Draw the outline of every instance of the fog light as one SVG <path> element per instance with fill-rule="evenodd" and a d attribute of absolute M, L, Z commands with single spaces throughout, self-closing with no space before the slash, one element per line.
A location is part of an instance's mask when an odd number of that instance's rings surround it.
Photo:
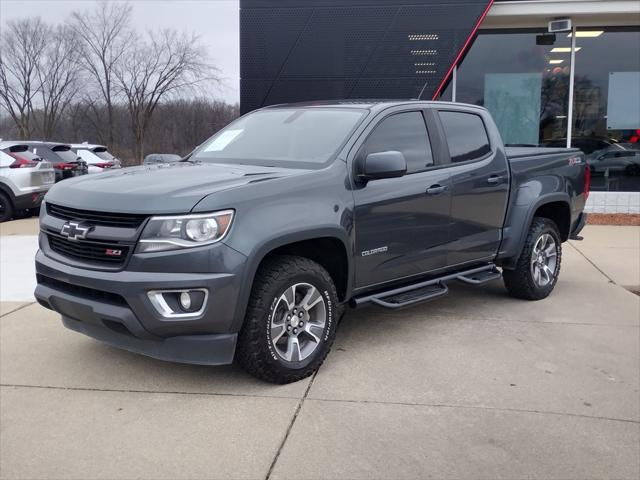
<path fill-rule="evenodd" d="M 180 290 L 159 290 L 149 291 L 147 295 L 150 301 L 158 313 L 162 316 L 168 318 L 175 318 L 194 317 L 202 314 L 206 306 L 206 301 L 208 297 L 208 290 L 203 288 L 198 289 Z"/>
<path fill-rule="evenodd" d="M 183 309 L 188 311 L 191 307 L 191 297 L 189 293 L 187 292 L 182 292 L 180 295 L 180 302 L 181 306 Z"/>

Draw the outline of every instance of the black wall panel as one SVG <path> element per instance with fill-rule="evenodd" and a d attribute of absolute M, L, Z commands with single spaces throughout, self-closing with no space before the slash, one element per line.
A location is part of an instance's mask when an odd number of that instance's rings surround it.
<path fill-rule="evenodd" d="M 245 112 L 267 105 L 286 102 L 351 98 L 431 98 L 488 5 L 488 0 L 240 0 L 241 110 Z"/>

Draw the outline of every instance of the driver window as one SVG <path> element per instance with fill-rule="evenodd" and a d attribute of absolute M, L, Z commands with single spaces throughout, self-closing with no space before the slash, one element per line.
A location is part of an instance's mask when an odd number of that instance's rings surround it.
<path fill-rule="evenodd" d="M 426 126 L 422 113 L 418 111 L 395 114 L 384 119 L 374 130 L 365 143 L 363 150 L 364 155 L 388 151 L 399 151 L 403 154 L 407 163 L 407 174 L 423 171 L 434 164 L 433 158 Z"/>

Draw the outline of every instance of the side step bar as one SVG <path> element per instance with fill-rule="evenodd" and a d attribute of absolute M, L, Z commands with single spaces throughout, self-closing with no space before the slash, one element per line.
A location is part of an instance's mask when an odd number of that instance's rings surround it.
<path fill-rule="evenodd" d="M 494 280 L 498 279 L 502 277 L 502 273 L 494 267 L 492 270 L 483 271 L 469 275 L 464 273 L 457 277 L 457 280 L 473 285 L 480 285 L 488 282 Z"/>
<path fill-rule="evenodd" d="M 448 288 L 445 282 L 457 280 L 474 285 L 479 285 L 501 277 L 501 272 L 497 270 L 495 265 L 491 264 L 465 271 L 459 272 L 401 287 L 364 296 L 354 298 L 353 303 L 356 308 L 368 303 L 372 303 L 385 308 L 392 309 L 397 309 L 406 307 L 441 297 L 448 293 Z"/>

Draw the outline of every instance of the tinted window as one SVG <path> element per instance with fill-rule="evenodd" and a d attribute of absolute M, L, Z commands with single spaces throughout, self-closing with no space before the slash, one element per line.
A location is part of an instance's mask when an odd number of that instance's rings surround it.
<path fill-rule="evenodd" d="M 404 154 L 407 164 L 407 172 L 411 173 L 423 170 L 434 164 L 426 127 L 422 113 L 418 112 L 408 112 L 394 115 L 383 120 L 375 129 L 366 142 L 364 150 L 364 155 L 387 151 L 398 151 Z"/>
<path fill-rule="evenodd" d="M 62 146 L 57 146 L 52 149 L 55 154 L 65 162 L 74 162 L 78 160 L 78 155 L 69 148 Z"/>
<path fill-rule="evenodd" d="M 55 163 L 61 163 L 63 160 L 47 147 L 37 145 L 30 147 L 30 150 L 40 157 L 50 162 Z"/>
<path fill-rule="evenodd" d="M 488 154 L 491 150 L 485 127 L 482 120 L 478 115 L 460 112 L 440 112 L 440 117 L 444 130 L 446 136 L 452 162 L 462 162 L 480 158 Z"/>
<path fill-rule="evenodd" d="M 115 157 L 105 149 L 97 148 L 96 147 L 93 151 L 94 154 L 102 160 L 111 161 L 115 159 Z"/>
<path fill-rule="evenodd" d="M 55 151 L 47 147 L 40 145 L 34 145 L 30 147 L 30 150 L 40 157 L 49 161 L 53 163 L 58 163 L 73 162 L 77 161 L 77 154 L 67 148 L 63 147 L 54 147 Z"/>

